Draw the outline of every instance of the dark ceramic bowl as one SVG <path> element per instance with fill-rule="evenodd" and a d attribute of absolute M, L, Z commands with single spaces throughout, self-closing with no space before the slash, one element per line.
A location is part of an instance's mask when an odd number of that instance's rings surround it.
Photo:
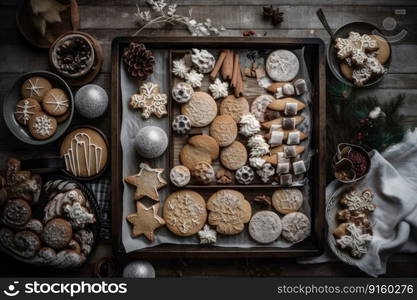
<path fill-rule="evenodd" d="M 17 79 L 9 93 L 3 101 L 3 116 L 6 124 L 10 131 L 20 140 L 25 143 L 33 145 L 43 145 L 48 144 L 60 138 L 65 132 L 71 123 L 74 112 L 74 103 L 72 91 L 63 79 L 57 75 L 47 71 L 35 71 L 24 74 Z M 71 103 L 70 110 L 70 114 L 66 120 L 58 125 L 56 133 L 48 139 L 42 140 L 37 140 L 31 136 L 27 128 L 17 122 L 14 116 L 15 106 L 18 101 L 22 100 L 21 91 L 21 87 L 25 80 L 31 77 L 35 77 L 36 76 L 44 77 L 49 80 L 53 87 L 62 89 L 67 95 Z"/>
<path fill-rule="evenodd" d="M 363 22 L 354 22 L 345 25 L 336 30 L 334 34 L 335 38 L 344 38 L 348 37 L 350 31 L 357 32 L 361 34 L 367 34 L 371 35 L 379 31 L 377 27 L 371 24 Z M 329 67 L 335 77 L 340 81 L 349 86 L 357 87 L 350 80 L 346 79 L 340 71 L 339 65 L 340 61 L 336 56 L 336 50 L 332 41 L 330 41 L 327 55 L 327 59 Z M 364 87 L 368 87 L 373 85 L 381 81 L 384 75 L 372 78 L 372 79 L 362 86 Z M 391 55 L 388 61 L 384 65 L 385 69 L 388 70 L 391 59 Z"/>

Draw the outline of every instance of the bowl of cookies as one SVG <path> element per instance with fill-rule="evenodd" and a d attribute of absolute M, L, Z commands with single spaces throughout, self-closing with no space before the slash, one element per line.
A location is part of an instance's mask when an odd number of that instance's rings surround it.
<path fill-rule="evenodd" d="M 353 22 L 345 25 L 337 30 L 334 34 L 335 40 L 329 44 L 327 60 L 329 67 L 336 78 L 340 81 L 350 86 L 361 87 L 368 87 L 380 82 L 384 74 L 386 74 L 390 64 L 391 52 L 391 48 L 388 41 L 378 34 L 378 28 L 371 24 L 360 22 Z"/>
<path fill-rule="evenodd" d="M 64 80 L 55 74 L 45 71 L 36 71 L 27 73 L 18 78 L 3 103 L 3 114 L 5 122 L 10 131 L 20 140 L 28 144 L 35 145 L 42 145 L 50 143 L 60 138 L 70 125 L 74 112 L 73 97 L 71 90 Z"/>

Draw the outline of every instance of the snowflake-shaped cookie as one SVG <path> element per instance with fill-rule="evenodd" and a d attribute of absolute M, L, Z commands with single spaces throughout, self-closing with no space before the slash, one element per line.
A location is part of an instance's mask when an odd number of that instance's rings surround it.
<path fill-rule="evenodd" d="M 344 39 L 345 38 L 337 38 L 336 41 L 335 48 L 339 50 L 337 53 L 337 57 L 340 59 L 344 59 L 350 56 L 354 64 L 362 66 L 367 59 L 366 51 L 376 50 L 378 48 L 376 40 L 372 39 L 369 35 L 365 34 L 362 35 L 356 32 L 350 32 L 348 38 Z"/>
<path fill-rule="evenodd" d="M 228 95 L 228 86 L 229 86 L 227 82 L 222 82 L 218 77 L 213 84 L 210 84 L 209 89 L 212 94 L 214 99 L 218 99 L 220 98 L 227 97 Z"/>
<path fill-rule="evenodd" d="M 201 74 L 194 70 L 191 70 L 190 72 L 185 75 L 185 79 L 187 83 L 188 83 L 194 88 L 201 87 L 202 80 L 204 76 L 205 75 Z"/>
<path fill-rule="evenodd" d="M 357 210 L 366 212 L 370 212 L 374 211 L 376 207 L 373 201 L 374 196 L 371 190 L 370 189 L 366 189 L 360 194 L 355 190 L 353 190 L 345 194 L 341 200 L 341 204 L 345 205 L 350 211 Z"/>
<path fill-rule="evenodd" d="M 167 114 L 167 110 L 166 106 L 167 102 L 167 95 L 160 92 L 157 84 L 150 82 L 145 82 L 139 89 L 139 94 L 132 95 L 129 104 L 131 108 L 138 109 L 142 109 L 142 117 L 147 119 L 153 114 L 159 118 Z"/>
<path fill-rule="evenodd" d="M 349 235 L 344 235 L 339 239 L 336 240 L 337 244 L 343 249 L 349 249 L 352 256 L 358 258 L 362 257 L 363 255 L 367 253 L 369 244 L 372 240 L 372 235 L 368 234 L 363 234 L 361 228 L 350 222 L 345 229 L 351 234 Z"/>
<path fill-rule="evenodd" d="M 173 61 L 173 67 L 172 71 L 174 75 L 181 78 L 185 78 L 186 74 L 189 72 L 190 68 L 190 67 L 186 65 L 184 57 L 180 59 L 176 60 Z"/>

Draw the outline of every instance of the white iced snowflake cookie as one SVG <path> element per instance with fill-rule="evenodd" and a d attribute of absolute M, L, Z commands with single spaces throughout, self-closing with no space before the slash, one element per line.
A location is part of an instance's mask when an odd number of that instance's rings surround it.
<path fill-rule="evenodd" d="M 222 82 L 218 77 L 214 82 L 213 84 L 210 84 L 209 89 L 214 99 L 218 99 L 220 98 L 227 97 L 228 95 L 228 86 L 229 86 L 227 82 Z"/>
<path fill-rule="evenodd" d="M 357 210 L 367 212 L 367 213 L 372 212 L 375 210 L 376 206 L 373 202 L 374 194 L 373 194 L 371 189 L 365 189 L 361 194 L 356 191 L 357 190 L 352 190 L 344 195 L 341 199 L 340 201 L 342 205 L 346 206 L 350 211 Z"/>
<path fill-rule="evenodd" d="M 359 258 L 366 254 L 368 251 L 368 247 L 372 239 L 372 235 L 368 234 L 363 234 L 361 228 L 357 226 L 353 223 L 349 223 L 346 228 L 350 235 L 344 235 L 340 237 L 342 238 L 335 240 L 341 249 L 346 249 L 350 250 L 350 254 L 354 257 Z"/>
<path fill-rule="evenodd" d="M 189 72 L 190 68 L 190 67 L 186 65 L 184 57 L 180 59 L 176 60 L 173 61 L 173 66 L 172 73 L 176 76 L 184 79 L 187 73 Z"/>
<path fill-rule="evenodd" d="M 190 100 L 192 95 L 194 91 L 192 87 L 189 83 L 184 82 L 180 82 L 176 84 L 172 90 L 172 96 L 175 101 L 181 104 L 186 103 Z"/>
<path fill-rule="evenodd" d="M 261 130 L 261 126 L 259 121 L 257 119 L 253 114 L 246 114 L 241 117 L 241 118 L 239 122 L 240 127 L 239 129 L 239 133 L 247 137 L 251 136 L 257 133 Z"/>
<path fill-rule="evenodd" d="M 130 107 L 134 109 L 142 109 L 142 118 L 148 119 L 152 114 L 159 118 L 167 114 L 167 110 L 166 106 L 167 102 L 167 95 L 160 92 L 158 84 L 150 82 L 146 82 L 140 86 L 139 90 L 139 94 L 132 95 L 129 104 Z"/>
<path fill-rule="evenodd" d="M 265 163 L 262 167 L 262 168 L 256 171 L 256 172 L 260 178 L 261 178 L 262 182 L 266 183 L 270 181 L 274 175 L 275 173 L 275 168 L 269 163 Z"/>
<path fill-rule="evenodd" d="M 249 164 L 252 168 L 257 169 L 261 169 L 264 164 L 265 164 L 266 160 L 265 160 L 260 157 L 252 157 L 250 158 L 249 159 Z"/>
<path fill-rule="evenodd" d="M 193 63 L 193 64 L 199 72 L 204 73 L 208 73 L 212 71 L 214 67 L 215 63 L 215 59 L 213 55 L 209 52 L 206 50 L 201 50 L 193 48 L 193 50 L 192 48 L 193 54 L 191 55 L 191 59 Z"/>
<path fill-rule="evenodd" d="M 171 169 L 170 174 L 170 179 L 173 184 L 178 187 L 182 187 L 188 184 L 190 180 L 191 176 L 190 170 L 185 166 L 182 165 L 178 165 Z"/>
<path fill-rule="evenodd" d="M 198 235 L 200 240 L 200 244 L 211 244 L 216 242 L 217 238 L 217 233 L 215 230 L 211 229 L 209 225 L 206 224 L 203 229 L 198 232 Z"/>
<path fill-rule="evenodd" d="M 251 148 L 250 155 L 252 157 L 260 157 L 265 155 L 269 153 L 269 148 L 270 148 L 269 144 L 266 143 L 264 138 L 263 136 L 258 134 L 251 137 L 248 140 L 247 147 Z"/>
<path fill-rule="evenodd" d="M 185 75 L 185 78 L 186 82 L 190 84 L 193 88 L 197 88 L 201 87 L 202 80 L 204 76 L 204 75 L 194 70 L 191 70 L 190 72 Z"/>

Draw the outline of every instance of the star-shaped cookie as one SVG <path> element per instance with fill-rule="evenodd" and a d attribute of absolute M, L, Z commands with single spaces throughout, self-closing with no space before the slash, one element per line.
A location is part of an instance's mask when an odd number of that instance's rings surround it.
<path fill-rule="evenodd" d="M 159 189 L 167 185 L 167 183 L 162 177 L 163 168 L 152 168 L 146 163 L 141 163 L 139 173 L 129 176 L 124 179 L 126 183 L 133 185 L 137 188 L 134 196 L 134 200 L 138 200 L 144 197 L 148 197 L 156 201 L 159 201 L 159 197 L 158 190 Z"/>
<path fill-rule="evenodd" d="M 142 109 L 142 117 L 147 119 L 153 114 L 159 118 L 167 114 L 167 110 L 166 106 L 167 102 L 167 95 L 160 92 L 157 84 L 150 82 L 145 82 L 139 89 L 139 94 L 132 95 L 129 104 L 133 109 Z"/>
<path fill-rule="evenodd" d="M 137 237 L 144 234 L 149 241 L 154 241 L 154 231 L 165 224 L 165 221 L 158 214 L 159 207 L 159 203 L 156 204 L 150 207 L 146 207 L 142 204 L 140 202 L 136 202 L 136 208 L 137 212 L 133 214 L 127 216 L 127 221 L 133 224 L 132 236 Z"/>

